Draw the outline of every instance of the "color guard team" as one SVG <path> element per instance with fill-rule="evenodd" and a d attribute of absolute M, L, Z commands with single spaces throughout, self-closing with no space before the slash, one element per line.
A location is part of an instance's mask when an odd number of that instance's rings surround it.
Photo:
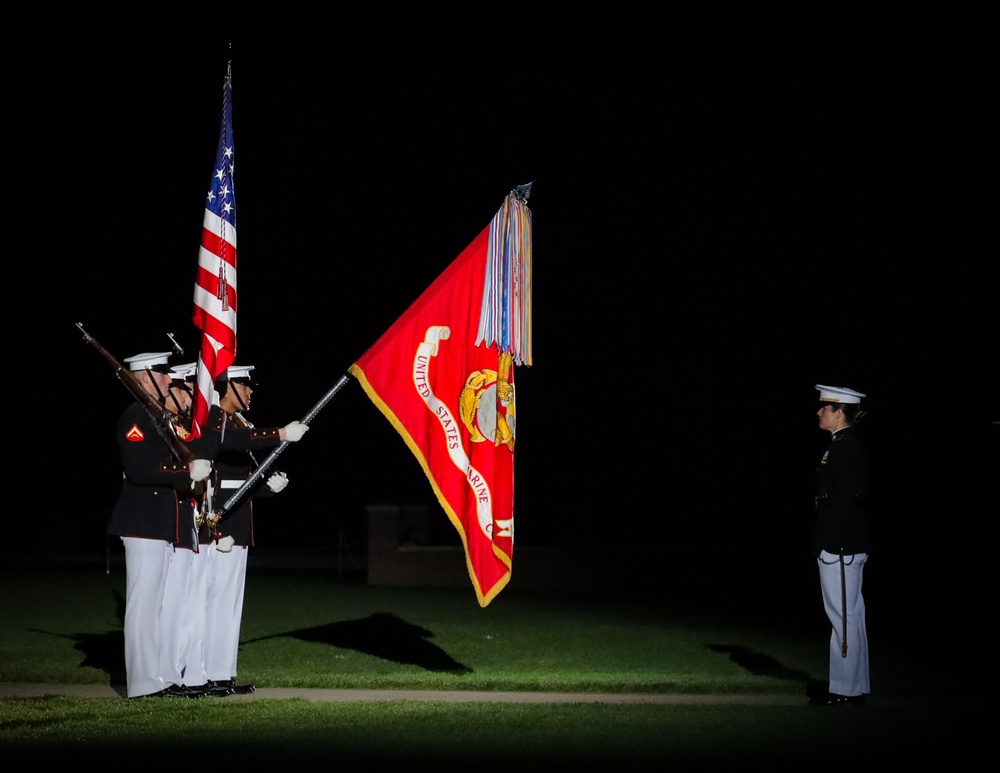
<path fill-rule="evenodd" d="M 237 680 L 237 660 L 248 550 L 253 544 L 252 499 L 279 493 L 289 484 L 286 474 L 277 471 L 250 481 L 259 465 L 257 456 L 285 442 L 299 442 L 310 427 L 297 420 L 275 428 L 256 428 L 245 416 L 253 389 L 249 366 L 232 366 L 214 383 L 218 399 L 211 407 L 208 423 L 199 437 L 193 437 L 191 418 L 196 370 L 194 363 L 171 368 L 169 352 L 153 352 L 126 358 L 128 374 L 163 410 L 155 410 L 136 399 L 120 415 L 117 431 L 123 473 L 121 491 L 109 518 L 108 533 L 120 537 L 125 550 L 126 594 L 124 626 L 127 697 L 216 697 L 253 692 L 255 686 Z M 236 493 L 241 494 L 230 507 L 223 508 Z"/>

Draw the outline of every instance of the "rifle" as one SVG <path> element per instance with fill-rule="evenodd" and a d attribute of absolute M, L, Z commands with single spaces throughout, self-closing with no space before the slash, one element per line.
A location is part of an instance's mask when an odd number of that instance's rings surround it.
<path fill-rule="evenodd" d="M 113 369 L 117 377 L 133 397 L 146 411 L 152 419 L 157 432 L 167 445 L 174 458 L 181 463 L 190 464 L 196 457 L 193 451 L 176 435 L 174 414 L 169 411 L 144 389 L 135 376 L 120 363 L 95 339 L 84 330 L 80 322 L 75 324 L 83 334 L 84 340 L 94 346 Z M 205 481 L 195 482 L 193 489 L 195 498 L 202 499 L 206 490 Z"/>
<path fill-rule="evenodd" d="M 232 494 L 219 510 L 215 511 L 213 519 L 216 524 L 264 473 L 289 444 L 287 440 L 281 442 L 257 468 L 238 490 Z M 301 420 L 303 424 L 308 424 L 336 394 L 348 380 L 347 375 L 341 377 L 338 381 L 310 410 Z"/>

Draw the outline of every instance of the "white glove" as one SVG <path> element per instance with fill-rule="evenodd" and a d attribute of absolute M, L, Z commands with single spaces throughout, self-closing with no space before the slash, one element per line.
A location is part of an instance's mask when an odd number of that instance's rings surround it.
<path fill-rule="evenodd" d="M 225 536 L 218 540 L 216 548 L 218 552 L 229 553 L 233 548 L 235 541 L 232 536 Z"/>
<path fill-rule="evenodd" d="M 212 470 L 212 464 L 210 460 L 204 459 L 194 459 L 189 465 L 190 476 L 192 481 L 197 482 L 202 481 L 210 475 Z"/>
<path fill-rule="evenodd" d="M 275 472 L 267 481 L 267 486 L 272 492 L 276 494 L 282 491 L 289 483 L 287 476 L 284 472 Z"/>
<path fill-rule="evenodd" d="M 288 442 L 296 442 L 300 440 L 309 429 L 309 426 L 297 420 L 291 422 L 284 427 L 285 435 L 285 440 Z"/>

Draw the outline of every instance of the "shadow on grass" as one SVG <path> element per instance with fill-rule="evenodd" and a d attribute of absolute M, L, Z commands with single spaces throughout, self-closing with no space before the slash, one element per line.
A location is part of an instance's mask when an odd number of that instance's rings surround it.
<path fill-rule="evenodd" d="M 124 629 L 102 633 L 83 633 L 65 634 L 35 629 L 30 629 L 36 632 L 68 639 L 74 641 L 74 648 L 85 656 L 80 664 L 81 668 L 91 667 L 104 671 L 109 676 L 109 684 L 126 684 Z M 122 627 L 124 623 L 125 605 L 125 597 L 117 591 L 112 590 L 116 606 L 116 615 Z"/>
<path fill-rule="evenodd" d="M 84 657 L 80 664 L 81 668 L 91 667 L 104 671 L 109 676 L 109 684 L 124 684 L 126 680 L 124 634 L 121 630 L 98 634 L 92 633 L 84 633 L 64 634 L 30 628 L 34 632 L 74 640 L 74 649 L 83 653 Z"/>
<path fill-rule="evenodd" d="M 741 645 L 708 644 L 708 648 L 716 652 L 727 654 L 732 662 L 754 675 L 795 682 L 804 685 L 804 693 L 811 703 L 823 702 L 828 697 L 828 683 L 810 677 L 807 672 L 788 668 L 774 658 Z"/>
<path fill-rule="evenodd" d="M 391 613 L 375 613 L 363 619 L 344 621 L 284 632 L 241 642 L 246 645 L 264 640 L 286 637 L 353 650 L 401 664 L 415 665 L 428 671 L 459 674 L 471 673 L 472 669 L 458 662 L 428 639 L 433 637 L 433 633 L 421 627 L 411 624 Z M 101 633 L 79 633 L 69 634 L 33 629 L 35 632 L 72 640 L 76 649 L 85 655 L 80 667 L 98 668 L 108 674 L 110 684 L 124 684 L 126 678 L 123 629 Z M 114 591 L 119 621 L 124 621 L 124 598 Z"/>
<path fill-rule="evenodd" d="M 771 656 L 758 652 L 741 645 L 708 644 L 708 648 L 713 651 L 728 655 L 731 661 L 754 675 L 804 683 L 808 682 L 809 676 L 807 672 L 790 669 Z"/>
<path fill-rule="evenodd" d="M 414 665 L 432 672 L 471 673 L 472 669 L 456 661 L 442 649 L 429 641 L 433 633 L 421 627 L 411 624 L 391 613 L 375 613 L 363 619 L 344 621 L 295 630 L 244 641 L 243 645 L 271 639 L 287 637 L 353 650 L 397 663 Z"/>

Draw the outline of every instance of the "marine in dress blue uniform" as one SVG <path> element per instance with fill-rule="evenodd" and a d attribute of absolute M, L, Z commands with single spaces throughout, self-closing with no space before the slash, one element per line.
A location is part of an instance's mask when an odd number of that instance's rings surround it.
<path fill-rule="evenodd" d="M 190 507 L 182 507 L 182 527 L 179 531 L 179 539 L 174 542 L 167 573 L 163 615 L 170 623 L 161 630 L 161 671 L 165 680 L 185 688 L 184 693 L 187 697 L 222 697 L 232 692 L 209 684 L 204 668 L 205 607 L 210 571 L 210 546 L 200 541 L 201 522 L 207 514 L 203 509 L 212 507 L 212 496 L 190 501 Z M 213 459 L 217 456 L 220 443 L 219 433 L 206 430 L 199 439 L 191 435 L 191 411 L 193 400 L 196 362 L 173 367 L 166 405 L 174 415 L 175 430 L 193 452 L 201 458 Z M 221 423 L 221 413 L 216 405 L 211 407 L 207 424 L 208 428 Z M 217 472 L 214 468 L 209 480 L 214 490 L 218 487 Z"/>
<path fill-rule="evenodd" d="M 265 480 L 257 481 L 234 505 L 214 528 L 214 549 L 210 552 L 211 575 L 207 602 L 205 652 L 206 674 L 210 684 L 230 689 L 239 694 L 253 692 L 254 685 L 237 681 L 237 664 L 249 547 L 254 544 L 253 519 L 253 498 L 277 494 L 287 486 L 288 480 L 284 473 L 274 472 Z M 257 428 L 245 417 L 254 385 L 250 373 L 255 366 L 229 366 L 225 378 L 216 381 L 216 389 L 220 396 L 220 407 L 225 418 L 220 451 L 215 461 L 218 478 L 218 498 L 223 505 L 252 476 L 266 453 L 284 441 L 297 442 L 309 427 L 296 421 L 284 427 Z"/>
<path fill-rule="evenodd" d="M 142 404 L 134 401 L 124 409 L 118 421 L 117 436 L 123 472 L 120 492 L 109 518 L 107 533 L 120 537 L 125 550 L 126 571 L 125 640 L 126 692 L 128 698 L 167 694 L 176 685 L 165 677 L 161 668 L 160 647 L 162 630 L 172 622 L 163 618 L 167 573 L 174 545 L 187 527 L 195 483 L 204 479 L 212 469 L 208 461 L 200 458 L 189 464 L 175 458 L 160 432 L 171 431 L 156 420 Z M 138 354 L 125 360 L 130 372 L 154 399 L 163 402 L 169 385 L 169 352 Z"/>
<path fill-rule="evenodd" d="M 820 393 L 819 427 L 831 433 L 830 442 L 821 459 L 816 476 L 816 508 L 812 550 L 816 557 L 825 611 L 831 625 L 829 652 L 829 692 L 823 702 L 827 705 L 862 704 L 870 691 L 869 662 L 865 604 L 862 592 L 863 572 L 872 545 L 864 507 L 868 470 L 866 454 L 854 426 L 864 414 L 860 404 L 865 394 L 848 388 L 816 385 Z"/>

